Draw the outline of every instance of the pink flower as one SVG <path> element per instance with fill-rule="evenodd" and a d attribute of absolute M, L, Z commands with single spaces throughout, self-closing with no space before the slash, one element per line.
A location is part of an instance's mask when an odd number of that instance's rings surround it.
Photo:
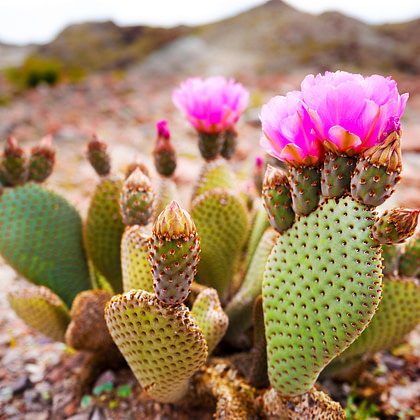
<path fill-rule="evenodd" d="M 260 141 L 260 145 L 271 155 L 292 165 L 297 166 L 315 166 L 324 158 L 324 150 L 313 128 L 313 122 L 304 107 L 301 100 L 301 93 L 298 91 L 293 91 L 284 96 L 277 96 L 271 99 L 267 104 L 262 107 L 260 118 L 262 125 L 263 134 Z"/>
<path fill-rule="evenodd" d="M 320 74 L 316 76 L 310 75 L 306 76 L 301 85 L 302 99 L 314 123 L 315 130 L 327 148 L 350 155 L 362 152 L 368 148 L 380 142 L 383 137 L 384 130 L 389 130 L 390 121 L 397 127 L 408 98 L 408 94 L 399 95 L 396 82 L 389 77 L 374 75 L 365 78 L 359 74 L 355 74 L 339 71 L 334 73 L 326 72 L 324 76 Z"/>
<path fill-rule="evenodd" d="M 168 124 L 169 123 L 165 120 L 161 120 L 163 121 L 159 121 L 156 125 L 159 139 L 160 138 L 169 139 L 170 137 L 170 132 L 167 126 Z"/>
<path fill-rule="evenodd" d="M 174 90 L 172 98 L 175 105 L 186 115 L 189 122 L 199 131 L 207 133 L 219 133 L 229 128 L 237 121 L 249 102 L 249 92 L 239 83 L 235 83 L 234 79 L 226 80 L 224 77 L 218 76 L 216 77 L 210 77 L 204 80 L 198 77 L 189 79 L 181 84 L 180 88 Z"/>

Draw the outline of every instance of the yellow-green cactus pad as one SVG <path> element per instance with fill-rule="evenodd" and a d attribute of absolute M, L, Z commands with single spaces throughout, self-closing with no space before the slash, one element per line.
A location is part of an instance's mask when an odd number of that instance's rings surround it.
<path fill-rule="evenodd" d="M 178 199 L 178 194 L 176 185 L 174 181 L 170 178 L 160 177 L 157 184 L 156 190 L 155 207 L 156 205 L 155 215 L 155 219 L 160 214 L 171 201 Z"/>
<path fill-rule="evenodd" d="M 98 351 L 114 345 L 107 328 L 104 317 L 104 309 L 108 301 L 112 298 L 112 294 L 105 290 L 95 289 L 79 293 L 72 304 L 71 313 L 71 321 L 66 331 L 65 338 L 66 344 L 77 350 Z"/>
<path fill-rule="evenodd" d="M 227 334 L 230 341 L 234 341 L 245 331 L 252 326 L 253 321 L 252 316 L 255 299 L 262 293 L 262 283 L 266 262 L 280 234 L 270 227 L 263 235 L 255 252 L 252 262 L 240 287 L 226 307 L 226 312 L 229 318 L 229 326 Z"/>
<path fill-rule="evenodd" d="M 0 252 L 6 261 L 20 274 L 34 284 L 47 287 L 59 296 L 69 308 L 75 296 L 81 291 L 91 288 L 90 274 L 85 251 L 83 246 L 82 223 L 79 213 L 65 198 L 37 184 L 31 182 L 24 185 L 5 190 L 0 198 Z"/>
<path fill-rule="evenodd" d="M 213 188 L 220 187 L 222 188 L 235 189 L 235 176 L 230 166 L 226 160 L 222 158 L 219 158 L 211 161 L 206 161 L 203 165 L 195 186 L 192 197 L 192 200 L 203 193 Z"/>
<path fill-rule="evenodd" d="M 203 331 L 208 347 L 208 354 L 211 354 L 214 349 L 223 337 L 228 326 L 229 321 L 227 315 L 223 310 L 216 290 L 211 288 L 207 288 L 199 294 L 193 305 L 191 312 Z"/>
<path fill-rule="evenodd" d="M 382 298 L 378 308 L 371 322 L 358 339 L 346 350 L 337 358 L 337 362 L 357 356 L 368 354 L 373 354 L 376 352 L 393 348 L 402 342 L 405 336 L 420 323 L 420 285 L 416 279 L 412 278 L 384 277 L 383 284 Z"/>
<path fill-rule="evenodd" d="M 126 228 L 121 241 L 121 257 L 123 284 L 123 291 L 127 292 L 133 289 L 138 289 L 153 293 L 153 278 L 151 270 L 151 265 L 148 259 L 149 253 L 149 248 L 148 243 L 150 238 L 150 234 L 144 226 L 134 225 Z"/>
<path fill-rule="evenodd" d="M 115 296 L 108 304 L 105 310 L 105 317 L 111 336 L 132 370 L 143 389 L 154 399 L 161 402 L 175 402 L 182 398 L 188 390 L 189 378 L 205 363 L 207 356 L 207 345 L 202 331 L 186 306 L 182 304 L 171 305 L 161 302 L 153 295 L 146 291 L 134 291 Z"/>
<path fill-rule="evenodd" d="M 245 240 L 248 234 L 249 224 L 247 211 L 244 203 L 233 191 L 222 188 L 214 188 L 197 197 L 193 202 L 191 213 L 196 226 L 198 234 L 201 239 L 201 254 L 197 277 L 197 282 L 216 288 L 222 301 L 226 299 L 231 291 L 236 267 Z"/>
<path fill-rule="evenodd" d="M 265 231 L 270 227 L 270 223 L 265 210 L 261 202 L 259 202 L 257 209 L 253 218 L 250 235 L 248 241 L 246 260 L 246 269 L 248 269 L 250 264 L 251 264 L 252 258 Z"/>
<path fill-rule="evenodd" d="M 102 177 L 95 191 L 89 207 L 84 231 L 85 243 L 88 254 L 96 269 L 106 278 L 113 288 L 116 293 L 122 292 L 122 277 L 120 255 L 121 238 L 125 228 L 120 213 L 120 207 L 119 202 L 120 194 L 123 184 L 123 178 L 115 176 Z"/>
<path fill-rule="evenodd" d="M 263 298 L 267 343 L 268 371 L 271 384 L 284 396 L 295 396 L 310 390 L 324 367 L 351 344 L 363 331 L 373 316 L 379 303 L 382 285 L 381 258 L 380 246 L 372 239 L 371 230 L 375 214 L 372 208 L 358 203 L 349 196 L 339 199 L 325 199 L 316 210 L 306 217 L 300 217 L 291 228 L 280 236 L 268 259 L 263 280 Z"/>
<path fill-rule="evenodd" d="M 30 286 L 32 287 L 17 288 L 8 294 L 8 300 L 11 307 L 22 320 L 28 325 L 34 329 L 55 341 L 59 341 L 64 342 L 64 335 L 67 327 L 70 321 L 70 315 L 67 308 L 60 298 L 47 288 L 43 286 Z"/>

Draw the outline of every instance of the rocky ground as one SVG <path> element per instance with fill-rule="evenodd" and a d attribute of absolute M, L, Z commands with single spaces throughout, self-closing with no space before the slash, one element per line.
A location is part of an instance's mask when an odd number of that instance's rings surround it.
<path fill-rule="evenodd" d="M 156 135 L 155 124 L 162 119 L 168 119 L 173 141 L 180 157 L 175 176 L 181 190 L 181 201 L 187 206 L 191 185 L 200 167 L 195 134 L 172 104 L 171 93 L 183 78 L 175 76 L 154 77 L 146 65 L 122 74 L 97 75 L 89 77 L 78 85 L 60 85 L 54 88 L 42 86 L 18 96 L 6 106 L 0 107 L 0 140 L 2 145 L 9 134 L 13 134 L 25 147 L 30 147 L 47 133 L 52 133 L 57 151 L 56 169 L 49 182 L 51 186 L 64 194 L 84 213 L 86 209 L 87 199 L 96 184 L 96 176 L 84 158 L 85 145 L 94 132 L 109 143 L 115 172 L 121 169 L 138 156 L 152 169 L 151 153 Z M 23 281 L 4 262 L 0 262 L 1 289 L 0 294 L 0 420 L 93 419 L 212 419 L 211 414 L 205 411 L 188 412 L 170 405 L 150 402 L 139 403 L 140 389 L 127 367 L 115 372 L 107 369 L 98 379 L 91 391 L 81 400 L 75 399 L 74 390 L 78 382 L 78 375 L 88 355 L 74 352 L 63 344 L 51 342 L 24 325 L 8 307 L 6 296 L 8 290 Z M 359 378 L 358 384 L 323 382 L 335 398 L 347 404 L 350 395 L 372 399 L 381 409 L 380 418 L 420 418 L 420 331 L 416 330 L 408 337 L 406 343 L 395 352 L 380 354 L 370 368 Z M 246 183 L 251 177 L 255 156 L 263 154 L 258 144 L 260 134 L 258 115 L 260 106 L 273 96 L 297 88 L 305 74 L 297 72 L 284 76 L 256 78 L 250 74 L 239 79 L 251 92 L 251 104 L 238 126 L 241 144 L 232 163 L 242 183 Z M 403 178 L 398 191 L 388 204 L 420 209 L 420 77 L 402 76 L 398 78 L 400 92 L 410 92 L 410 98 L 403 122 Z M 7 89 L 7 85 L 0 81 L 0 89 Z"/>

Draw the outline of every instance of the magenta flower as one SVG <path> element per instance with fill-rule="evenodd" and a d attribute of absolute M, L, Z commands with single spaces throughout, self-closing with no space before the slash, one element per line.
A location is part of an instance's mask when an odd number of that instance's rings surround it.
<path fill-rule="evenodd" d="M 260 118 L 262 125 L 263 134 L 259 143 L 269 154 L 294 166 L 316 166 L 324 158 L 324 150 L 320 141 L 313 128 L 313 122 L 304 107 L 301 100 L 301 92 L 297 91 L 293 91 L 284 96 L 277 96 L 271 99 L 267 104 L 262 107 Z"/>
<path fill-rule="evenodd" d="M 156 125 L 157 128 L 158 138 L 170 139 L 170 132 L 168 126 L 167 128 L 168 122 L 165 120 L 160 120 Z"/>
<path fill-rule="evenodd" d="M 399 120 L 405 108 L 408 97 L 407 93 L 399 95 L 396 82 L 383 76 L 373 75 L 365 78 L 359 74 L 355 74 L 339 71 L 334 73 L 326 72 L 324 76 L 320 74 L 316 76 L 310 75 L 306 76 L 301 85 L 302 99 L 314 123 L 314 128 L 321 140 L 329 150 L 350 155 L 362 152 L 368 148 L 380 143 L 390 126 L 399 127 Z"/>
<path fill-rule="evenodd" d="M 224 77 L 218 76 L 216 77 L 210 77 L 204 80 L 200 78 L 191 78 L 181 84 L 180 88 L 174 90 L 172 99 L 174 103 L 186 116 L 188 120 L 198 131 L 208 133 L 219 133 L 229 128 L 235 124 L 246 107 L 249 100 L 249 92 L 239 83 L 235 83 L 234 79 L 226 80 Z"/>

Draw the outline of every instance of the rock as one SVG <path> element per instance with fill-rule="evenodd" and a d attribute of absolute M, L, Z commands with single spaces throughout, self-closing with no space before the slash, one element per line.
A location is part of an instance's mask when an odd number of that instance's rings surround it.
<path fill-rule="evenodd" d="M 23 375 L 19 377 L 14 381 L 13 381 L 9 388 L 13 391 L 13 395 L 17 395 L 21 393 L 27 389 L 28 388 L 32 386 L 32 384 L 28 376 L 27 375 Z"/>

